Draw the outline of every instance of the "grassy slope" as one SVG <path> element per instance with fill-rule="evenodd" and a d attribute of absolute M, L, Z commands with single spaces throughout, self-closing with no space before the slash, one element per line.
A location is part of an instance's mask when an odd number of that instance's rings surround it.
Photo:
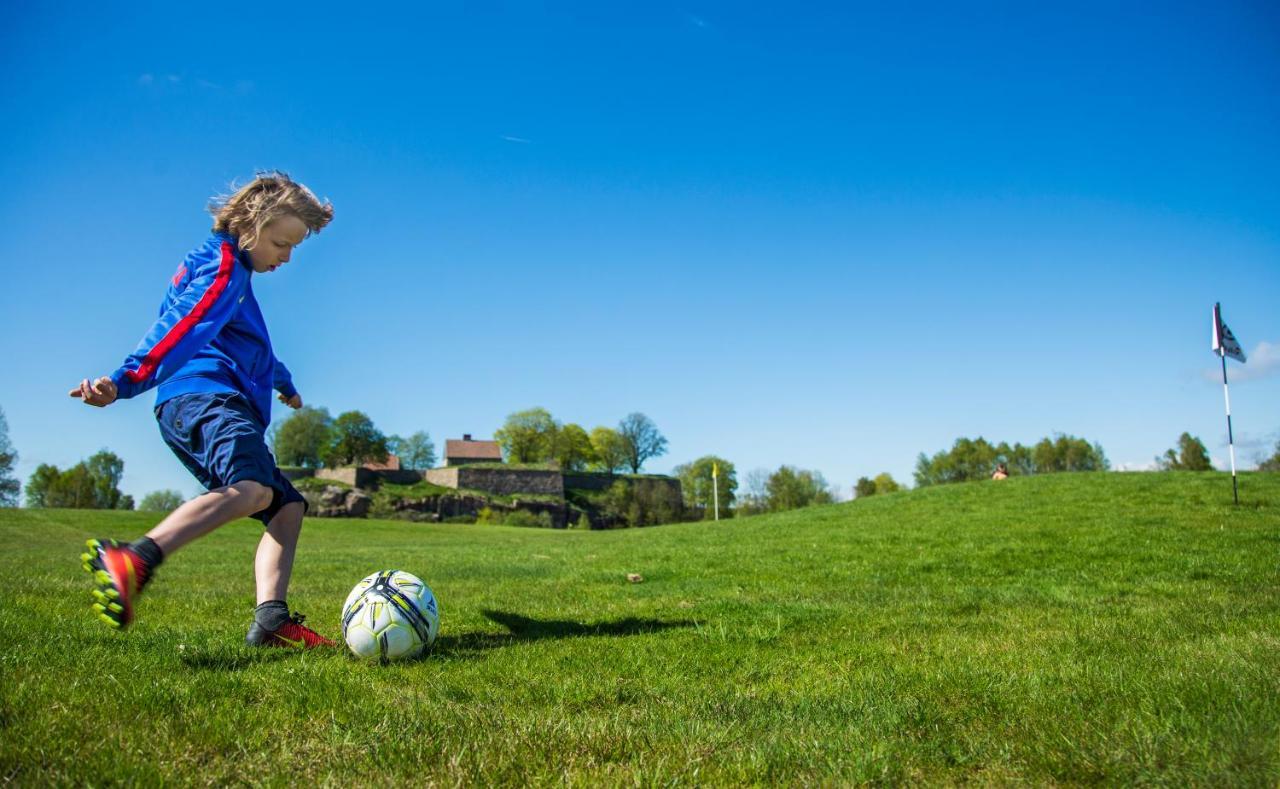
<path fill-rule="evenodd" d="M 352 583 L 377 568 L 399 566 L 424 576 L 441 598 L 443 633 L 431 658 L 380 668 L 332 654 L 260 653 L 238 647 L 252 606 L 251 555 L 260 528 L 248 521 L 233 524 L 171 559 L 142 603 L 140 623 L 125 636 L 110 633 L 88 616 L 88 584 L 74 556 L 88 535 L 132 537 L 155 520 L 143 514 L 0 510 L 0 633 L 0 775 L 24 783 L 112 780 L 290 784 L 306 777 L 336 783 L 593 782 L 960 781 L 1236 783 L 1274 785 L 1280 776 L 1280 475 L 1244 477 L 1244 506 L 1235 510 L 1223 475 L 1072 475 L 938 488 L 741 521 L 607 532 L 576 532 L 383 522 L 310 521 L 300 550 L 293 599 L 322 631 L 336 636 L 337 609 Z M 626 572 L 643 573 L 643 584 L 625 583 Z"/>

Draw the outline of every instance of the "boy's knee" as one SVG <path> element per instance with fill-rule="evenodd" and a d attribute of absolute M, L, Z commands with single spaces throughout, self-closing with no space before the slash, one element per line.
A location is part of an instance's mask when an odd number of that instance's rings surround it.
<path fill-rule="evenodd" d="M 296 528 L 300 528 L 305 514 L 305 505 L 301 502 L 294 501 L 284 505 L 272 520 L 270 525 L 274 526 L 278 524 L 285 525 Z"/>
<path fill-rule="evenodd" d="M 253 507 L 250 513 L 259 512 L 269 507 L 273 500 L 274 492 L 271 487 L 252 480 L 243 480 L 228 487 L 246 498 L 247 503 Z"/>

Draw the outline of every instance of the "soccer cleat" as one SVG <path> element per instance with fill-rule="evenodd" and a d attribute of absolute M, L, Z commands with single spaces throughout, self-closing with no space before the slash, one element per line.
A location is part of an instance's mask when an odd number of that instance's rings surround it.
<path fill-rule="evenodd" d="M 303 624 L 305 616 L 295 611 L 291 618 L 275 631 L 268 631 L 255 621 L 251 626 L 246 637 L 246 644 L 253 646 L 308 649 L 308 648 L 337 646 L 335 642 L 322 636 Z"/>
<path fill-rule="evenodd" d="M 81 555 L 82 567 L 92 575 L 97 586 L 93 591 L 95 602 L 92 607 L 102 621 L 113 628 L 122 629 L 130 624 L 134 617 L 134 601 L 150 579 L 150 569 L 140 556 L 127 546 L 116 541 L 91 539 L 86 544 L 89 550 Z"/>

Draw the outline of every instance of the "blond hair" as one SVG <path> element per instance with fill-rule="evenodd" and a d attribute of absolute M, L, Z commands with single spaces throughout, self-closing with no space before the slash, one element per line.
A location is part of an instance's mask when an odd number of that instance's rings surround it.
<path fill-rule="evenodd" d="M 318 232 L 332 220 L 334 212 L 331 202 L 322 202 L 305 186 L 292 180 L 286 173 L 278 171 L 260 171 L 250 183 L 236 190 L 232 194 L 215 196 L 207 208 L 214 218 L 213 231 L 230 234 L 235 237 L 240 248 L 246 250 L 254 249 L 264 227 L 273 220 L 286 215 L 296 216 L 308 229 L 307 235 Z"/>

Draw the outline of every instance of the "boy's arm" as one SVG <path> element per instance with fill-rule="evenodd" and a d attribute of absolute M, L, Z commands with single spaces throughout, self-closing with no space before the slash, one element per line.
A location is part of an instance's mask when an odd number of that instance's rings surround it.
<path fill-rule="evenodd" d="M 194 268 L 191 283 L 157 320 L 122 366 L 110 375 L 106 383 L 117 389 L 115 397 L 95 396 L 106 387 L 101 379 L 87 387 L 83 385 L 69 393 L 91 405 L 105 405 L 117 398 L 130 398 L 149 390 L 175 373 L 199 350 L 207 345 L 236 312 L 251 275 L 237 260 L 229 244 L 225 244 L 202 258 L 194 258 L 190 264 Z"/>
<path fill-rule="evenodd" d="M 279 392 L 278 399 L 286 405 L 294 409 L 302 407 L 302 400 L 293 383 L 291 373 L 281 360 L 275 357 L 274 362 L 273 387 Z"/>

